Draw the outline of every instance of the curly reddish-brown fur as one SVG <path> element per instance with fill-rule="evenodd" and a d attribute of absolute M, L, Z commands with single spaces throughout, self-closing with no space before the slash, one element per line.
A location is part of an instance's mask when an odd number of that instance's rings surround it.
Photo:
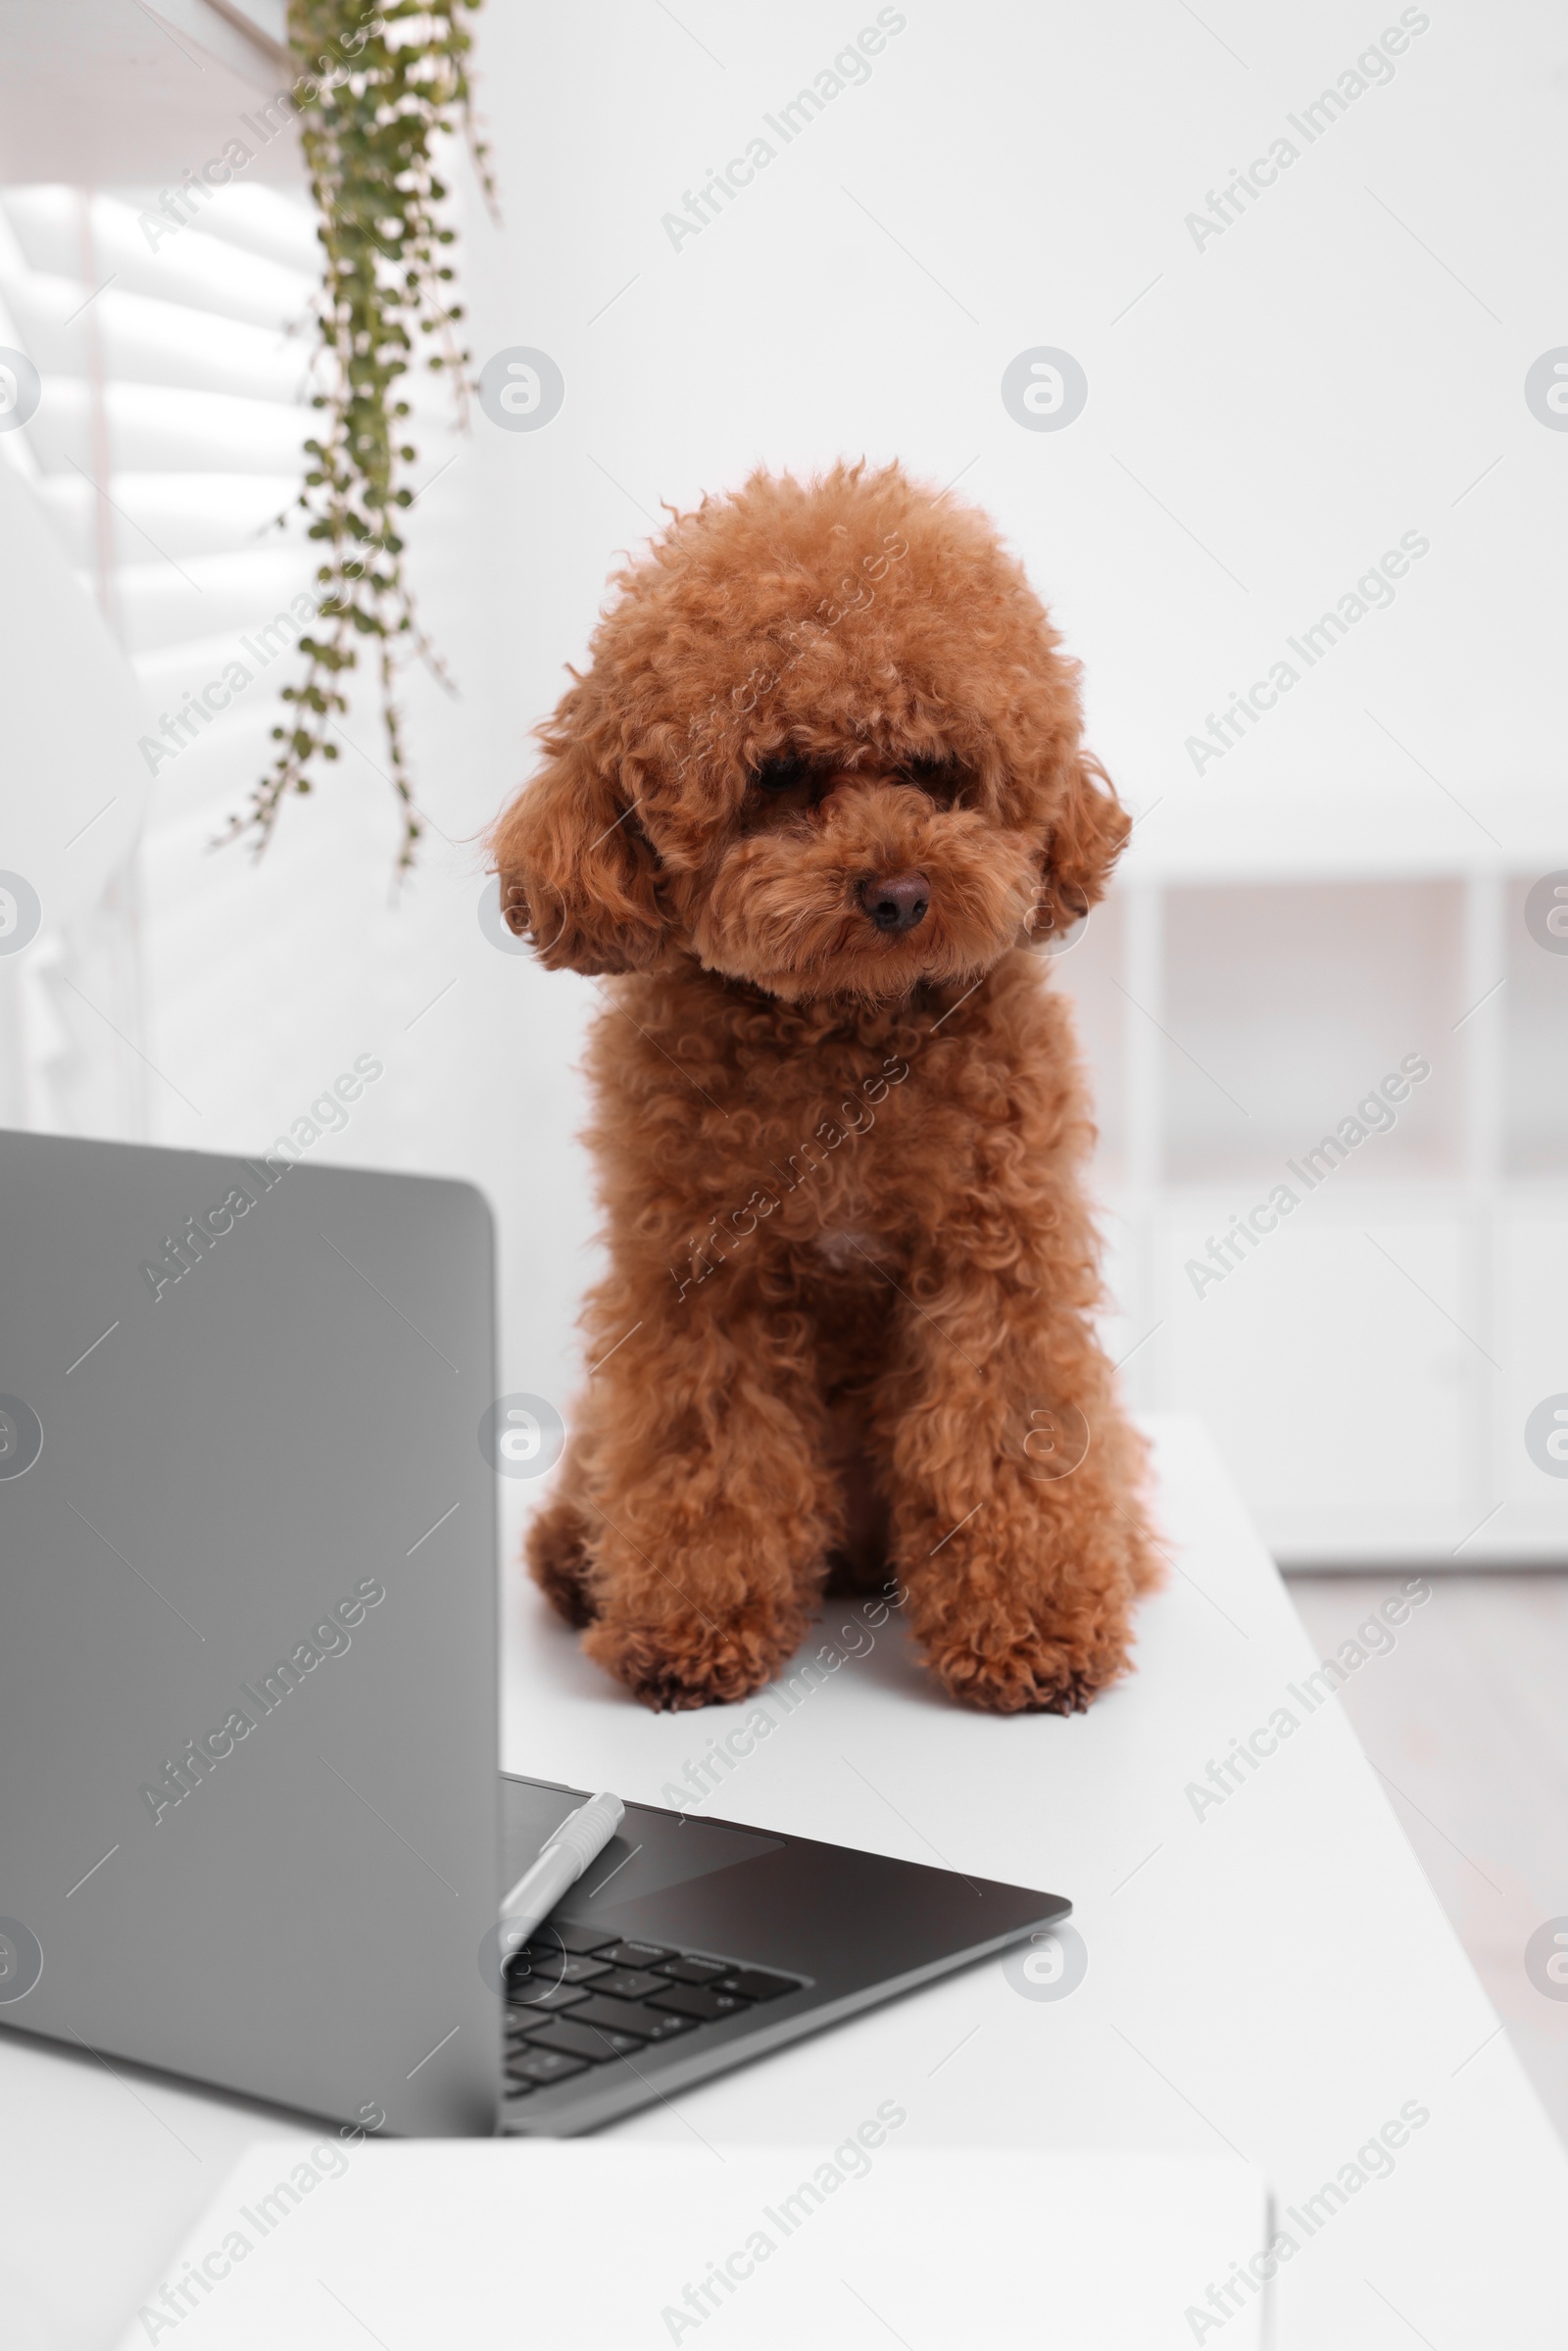
<path fill-rule="evenodd" d="M 914 1638 L 954 1696 L 998 1711 L 1079 1709 L 1127 1664 L 1133 1600 L 1156 1579 L 1138 1493 L 1143 1459 L 1090 1324 L 1100 1295 L 1097 1239 L 1080 1185 L 1093 1128 L 1067 1011 L 1028 948 L 1099 900 L 1129 821 L 1083 746 L 1076 674 L 1025 577 L 981 514 L 886 470 L 853 466 L 810 484 L 763 476 L 672 521 L 599 623 L 590 661 L 541 734 L 548 760 L 491 836 L 509 918 L 549 965 L 612 976 L 589 1054 L 611 1268 L 584 1310 L 590 1372 L 557 1494 L 530 1530 L 532 1573 L 595 1657 L 656 1707 L 738 1700 L 772 1677 L 802 1641 L 826 1584 L 902 1584 Z M 878 887 L 902 876 L 926 905 L 910 928 L 878 927 Z"/>

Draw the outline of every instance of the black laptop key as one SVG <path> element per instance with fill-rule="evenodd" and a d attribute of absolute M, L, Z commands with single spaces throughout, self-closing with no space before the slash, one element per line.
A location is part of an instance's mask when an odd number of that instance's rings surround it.
<path fill-rule="evenodd" d="M 542 2087 L 573 2077 L 586 2070 L 586 2061 L 566 2052 L 535 2047 L 508 2060 L 507 2071 L 509 2082 L 515 2082 Z"/>
<path fill-rule="evenodd" d="M 694 2029 L 697 2021 L 677 2014 L 639 2005 L 635 2011 L 636 2020 L 631 2029 L 650 2041 L 661 2042 Z"/>
<path fill-rule="evenodd" d="M 640 1970 L 652 1968 L 675 1955 L 669 1948 L 639 1941 L 618 1940 L 595 1945 L 595 1955 L 613 1967 Z"/>
<path fill-rule="evenodd" d="M 655 1996 L 652 2005 L 701 2022 L 713 2021 L 748 2010 L 752 2003 L 740 1995 L 715 1991 L 705 1986 L 674 1984 Z"/>
<path fill-rule="evenodd" d="M 705 1984 L 714 1983 L 733 1972 L 727 1963 L 694 1956 L 682 1956 L 662 1962 L 658 1973 L 669 1981 L 689 1984 Z"/>
<path fill-rule="evenodd" d="M 571 2024 L 593 2027 L 612 2034 L 629 2033 L 644 2040 L 662 2040 L 692 2029 L 697 2020 L 665 2012 L 636 2002 L 602 2000 L 595 1996 L 571 2013 Z"/>
<path fill-rule="evenodd" d="M 753 1968 L 740 1968 L 729 1971 L 714 1987 L 721 1991 L 735 1993 L 748 2000 L 758 2001 L 770 1999 L 800 1988 L 799 1980 L 769 1971 Z"/>
<path fill-rule="evenodd" d="M 508 1981 L 532 1981 L 547 1984 L 584 1983 L 609 1972 L 605 1963 L 588 1956 L 571 1955 L 558 1948 L 535 1945 L 514 1956 L 508 1964 Z"/>
<path fill-rule="evenodd" d="M 593 1994 L 627 2001 L 645 1999 L 650 1993 L 666 1988 L 666 1980 L 663 1975 L 634 1969 L 621 1968 L 604 1972 L 592 1984 Z"/>
<path fill-rule="evenodd" d="M 553 1951 L 559 1956 L 562 1951 L 571 1954 L 588 1955 L 594 1952 L 605 1939 L 602 1929 L 576 1927 L 568 1924 L 547 1924 L 535 1931 L 529 1946 L 534 1952 L 547 1956 Z"/>
<path fill-rule="evenodd" d="M 509 1981 L 507 1998 L 511 2006 L 549 2011 L 571 2007 L 589 1996 L 586 1988 L 564 1984 L 559 1984 L 537 1979 L 523 1979 L 519 1981 Z"/>
<path fill-rule="evenodd" d="M 626 2032 L 603 2031 L 581 2026 L 562 2016 L 543 2020 L 537 2032 L 530 2035 L 530 2043 L 534 2048 L 597 2063 L 606 2063 L 620 2055 L 633 2056 L 646 2045 L 638 2036 Z"/>

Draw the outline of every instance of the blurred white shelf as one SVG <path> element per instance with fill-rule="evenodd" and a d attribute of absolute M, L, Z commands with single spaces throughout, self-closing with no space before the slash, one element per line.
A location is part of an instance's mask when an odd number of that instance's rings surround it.
<path fill-rule="evenodd" d="M 1568 1563 L 1568 1485 L 1531 1458 L 1524 1424 L 1543 1399 L 1568 1392 L 1568 960 L 1531 933 L 1524 906 L 1543 870 L 1486 869 L 1373 879 L 1138 881 L 1119 887 L 1055 969 L 1075 998 L 1100 1111 L 1099 1195 L 1105 1202 L 1114 1314 L 1106 1335 L 1137 1406 L 1199 1411 L 1211 1428 L 1278 1558 L 1289 1564 L 1473 1566 Z"/>
<path fill-rule="evenodd" d="M 1130 798 L 1137 824 L 1120 871 L 1129 885 L 1200 881 L 1327 883 L 1342 879 L 1459 878 L 1479 874 L 1519 874 L 1568 864 L 1568 775 L 1554 745 L 1538 773 L 1501 782 L 1446 771 L 1439 752 L 1417 738 L 1408 752 L 1390 737 L 1374 735 L 1362 763 L 1348 761 L 1329 774 L 1283 764 L 1260 782 L 1255 771 L 1226 779 L 1212 771 Z"/>

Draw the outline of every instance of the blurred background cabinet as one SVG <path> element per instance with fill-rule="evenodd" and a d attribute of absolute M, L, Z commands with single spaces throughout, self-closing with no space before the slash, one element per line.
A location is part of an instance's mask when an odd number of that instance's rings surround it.
<path fill-rule="evenodd" d="M 1538 1403 L 1568 1389 L 1568 959 L 1526 923 L 1528 894 L 1568 857 L 1568 840 L 1544 827 L 1530 871 L 1478 862 L 1465 871 L 1289 876 L 1314 853 L 1282 840 L 1272 870 L 1254 864 L 1220 883 L 1170 874 L 1134 846 L 1130 874 L 1054 965 L 1055 981 L 1073 995 L 1100 1105 L 1099 1186 L 1110 1249 L 1108 1342 L 1135 1404 L 1197 1410 L 1208 1421 L 1282 1562 L 1298 1565 L 1558 1563 L 1568 1559 L 1568 1480 L 1549 1476 L 1526 1451 L 1525 1422 Z M 1378 1090 L 1402 1067 L 1427 1071 L 1392 1107 Z"/>

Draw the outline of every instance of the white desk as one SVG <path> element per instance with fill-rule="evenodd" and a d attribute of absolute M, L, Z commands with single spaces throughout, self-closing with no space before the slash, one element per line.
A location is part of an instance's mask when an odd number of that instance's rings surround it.
<path fill-rule="evenodd" d="M 1158 1423 L 1162 1518 L 1179 1570 L 1143 1614 L 1138 1675 L 1081 1718 L 1002 1721 L 959 1713 L 928 1690 L 892 1625 L 814 1692 L 724 1781 L 711 1813 L 1069 1892 L 1091 1963 L 1078 1988 L 1054 2002 L 1022 1997 L 998 1965 L 971 1972 L 620 2125 L 628 2137 L 829 2143 L 886 2096 L 906 2104 L 909 2143 L 1208 2148 L 1227 2142 L 1265 2170 L 1300 2250 L 1280 2272 L 1279 2351 L 1405 2351 L 1422 2337 L 1437 2351 L 1561 2339 L 1567 2162 L 1336 1703 L 1306 1713 L 1287 1690 L 1315 1664 L 1287 1596 L 1199 1430 Z M 239 2104 L 10 2042 L 0 2044 L 0 2268 L 51 2315 L 50 2351 L 97 2351 L 131 2311 L 243 2142 L 276 2127 Z M 507 1597 L 507 1767 L 653 1799 L 733 1723 L 727 1712 L 654 1718 L 582 1661 L 571 1637 L 514 1576 Z M 1410 2102 L 1430 2114 L 1393 2160 L 1308 2235 L 1290 2217 Z M 1221 1804 L 1197 1817 L 1185 1788 L 1284 1703 L 1300 1728 Z"/>

